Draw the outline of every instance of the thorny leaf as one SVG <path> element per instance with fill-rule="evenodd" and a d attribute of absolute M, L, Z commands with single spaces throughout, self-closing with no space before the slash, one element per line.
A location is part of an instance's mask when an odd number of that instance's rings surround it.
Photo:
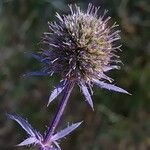
<path fill-rule="evenodd" d="M 22 128 L 32 137 L 36 137 L 36 138 L 40 139 L 41 137 L 40 133 L 39 133 L 34 129 L 33 128 L 28 122 L 28 121 L 17 115 L 14 115 L 6 114 L 8 118 L 12 119 L 13 120 L 14 120 L 19 123 Z"/>
<path fill-rule="evenodd" d="M 73 124 L 62 130 L 54 135 L 53 135 L 51 139 L 55 141 L 60 139 L 64 137 L 69 134 L 81 125 L 82 122 L 78 122 L 78 123 Z"/>
<path fill-rule="evenodd" d="M 125 90 L 121 88 L 111 84 L 105 83 L 101 81 L 94 79 L 93 78 L 93 82 L 98 86 L 101 88 L 107 89 L 113 91 L 127 94 L 132 95 L 129 93 Z"/>
<path fill-rule="evenodd" d="M 93 106 L 93 102 L 91 96 L 85 83 L 81 82 L 80 81 L 80 85 L 83 95 L 84 95 L 86 100 L 93 110 L 94 110 Z"/>
<path fill-rule="evenodd" d="M 7 117 L 13 120 L 14 120 L 19 123 L 22 128 L 28 133 L 29 137 L 19 144 L 16 146 L 27 146 L 32 144 L 37 145 L 39 146 L 40 150 L 61 150 L 61 149 L 57 141 L 66 136 L 76 129 L 82 122 L 80 122 L 73 124 L 62 130 L 53 135 L 52 136 L 50 140 L 43 144 L 44 138 L 43 140 L 43 136 L 34 129 L 32 127 L 26 120 L 21 117 L 17 115 L 13 115 L 7 114 Z"/>
<path fill-rule="evenodd" d="M 55 88 L 52 92 L 49 98 L 48 105 L 47 106 L 61 93 L 65 87 L 65 85 L 66 85 L 64 80 L 60 82 Z"/>

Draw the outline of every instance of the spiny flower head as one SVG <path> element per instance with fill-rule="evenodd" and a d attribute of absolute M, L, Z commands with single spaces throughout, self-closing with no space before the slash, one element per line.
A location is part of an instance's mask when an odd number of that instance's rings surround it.
<path fill-rule="evenodd" d="M 78 82 L 82 80 L 89 82 L 93 79 L 105 79 L 110 80 L 104 73 L 108 67 L 117 68 L 119 67 L 113 65 L 119 62 L 118 57 L 114 53 L 114 49 L 119 48 L 114 46 L 114 42 L 120 39 L 119 32 L 118 30 L 114 32 L 114 28 L 118 25 L 114 24 L 114 25 L 108 28 L 108 21 L 111 17 L 105 18 L 105 15 L 98 17 L 97 14 L 98 9 L 90 4 L 86 13 L 82 12 L 79 7 L 75 6 L 75 9 L 70 5 L 71 14 L 66 16 L 61 16 L 57 13 L 58 22 L 49 23 L 50 33 L 45 33 L 43 39 L 43 43 L 46 43 L 48 45 L 48 49 L 41 52 L 43 56 L 50 64 L 45 66 L 45 71 L 51 73 L 57 73 L 61 74 L 62 78 L 69 80 L 73 80 Z"/>
<path fill-rule="evenodd" d="M 110 19 L 110 17 L 106 17 L 106 10 L 100 17 L 98 14 L 99 7 L 95 7 L 90 3 L 86 13 L 82 11 L 79 7 L 75 5 L 74 7 L 70 5 L 71 14 L 61 16 L 57 13 L 56 15 L 59 21 L 55 22 L 49 23 L 50 32 L 45 32 L 42 38 L 42 42 L 46 48 L 42 49 L 39 55 L 33 54 L 31 55 L 44 64 L 41 72 L 34 72 L 30 74 L 35 75 L 52 75 L 53 73 L 57 73 L 61 75 L 62 81 L 56 88 L 52 93 L 49 100 L 49 103 L 63 90 L 66 85 L 66 81 L 73 82 L 77 83 L 80 87 L 84 96 L 85 96 L 86 100 L 91 106 L 93 109 L 93 103 L 90 94 L 88 90 L 90 89 L 92 94 L 91 88 L 93 84 L 96 84 L 102 88 L 106 88 L 107 89 L 124 93 L 128 93 L 128 92 L 120 88 L 110 84 L 105 81 L 112 82 L 112 79 L 107 76 L 106 72 L 110 70 L 119 68 L 118 62 L 121 62 L 116 54 L 120 47 L 116 42 L 120 39 L 119 32 L 121 32 L 115 28 L 118 26 L 115 22 L 112 26 L 109 26 L 108 22 Z"/>

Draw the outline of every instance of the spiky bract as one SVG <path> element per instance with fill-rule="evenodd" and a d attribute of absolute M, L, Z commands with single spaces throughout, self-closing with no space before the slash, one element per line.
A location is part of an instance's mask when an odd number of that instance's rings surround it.
<path fill-rule="evenodd" d="M 43 142 L 44 138 L 44 136 L 43 136 L 32 127 L 28 122 L 28 121 L 17 115 L 13 115 L 7 114 L 7 117 L 15 121 L 25 130 L 29 137 L 19 144 L 16 146 L 28 146 L 32 145 L 37 146 L 39 150 L 61 150 L 60 145 L 59 147 L 58 141 L 59 141 L 66 136 L 72 132 L 81 125 L 82 122 L 80 122 L 73 124 L 58 132 L 52 135 L 50 139 L 45 143 Z"/>

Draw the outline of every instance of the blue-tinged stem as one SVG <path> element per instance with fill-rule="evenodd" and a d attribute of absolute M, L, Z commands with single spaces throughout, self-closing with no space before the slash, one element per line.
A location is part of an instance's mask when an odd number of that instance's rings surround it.
<path fill-rule="evenodd" d="M 45 140 L 42 142 L 46 144 L 49 140 L 50 142 L 51 137 L 53 134 L 58 124 L 63 113 L 67 103 L 72 90 L 74 85 L 74 83 L 70 82 L 69 82 L 66 87 L 65 87 L 63 96 L 61 100 L 55 115 L 52 121 L 49 126 L 49 128 L 44 139 Z"/>

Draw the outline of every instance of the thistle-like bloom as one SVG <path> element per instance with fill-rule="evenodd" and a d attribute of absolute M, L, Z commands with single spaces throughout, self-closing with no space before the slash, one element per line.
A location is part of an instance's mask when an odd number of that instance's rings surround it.
<path fill-rule="evenodd" d="M 7 114 L 7 115 L 10 119 L 14 120 L 19 123 L 21 127 L 25 130 L 28 135 L 28 138 L 16 146 L 27 146 L 32 145 L 37 146 L 39 150 L 61 150 L 60 145 L 59 147 L 58 141 L 63 138 L 70 133 L 76 129 L 82 122 L 76 123 L 71 125 L 64 129 L 59 132 L 58 132 L 51 136 L 51 139 L 45 143 L 44 141 L 44 137 L 31 126 L 26 120 L 21 117 L 17 115 L 13 115 Z"/>
<path fill-rule="evenodd" d="M 120 39 L 119 32 L 121 32 L 115 28 L 118 26 L 115 22 L 111 27 L 108 23 L 111 17 L 106 17 L 106 10 L 102 16 L 98 16 L 99 7 L 94 7 L 93 5 L 89 4 L 88 8 L 86 13 L 82 12 L 78 6 L 69 6 L 71 11 L 71 15 L 65 15 L 61 16 L 57 13 L 56 15 L 58 19 L 58 22 L 49 23 L 50 32 L 43 33 L 42 41 L 44 48 L 37 54 L 32 54 L 32 56 L 43 64 L 41 71 L 29 73 L 28 75 L 53 75 L 53 73 L 59 74 L 62 78 L 59 84 L 55 88 L 50 95 L 48 104 L 51 102 L 63 91 L 63 95 L 57 110 L 54 116 L 52 121 L 49 126 L 45 136 L 43 136 L 38 132 L 32 128 L 30 124 L 25 120 L 18 116 L 8 115 L 8 117 L 18 122 L 27 133 L 28 133 L 29 137 L 18 145 L 21 146 L 33 144 L 37 145 L 40 150 L 58 150 L 60 149 L 59 145 L 57 141 L 64 137 L 77 128 L 81 123 L 81 122 L 72 125 L 57 133 L 54 132 L 60 120 L 65 108 L 70 95 L 75 84 L 79 86 L 82 92 L 85 97 L 86 102 L 93 108 L 93 102 L 91 96 L 92 92 L 92 86 L 95 84 L 101 88 L 123 93 L 129 94 L 128 92 L 121 88 L 111 84 L 113 80 L 105 74 L 112 69 L 119 69 L 118 63 L 120 63 L 119 56 L 116 55 L 116 51 L 120 49 L 120 45 L 117 45 L 117 41 Z"/>
<path fill-rule="evenodd" d="M 120 63 L 119 56 L 116 55 L 116 51 L 120 49 L 120 45 L 117 44 L 117 42 L 120 38 L 119 33 L 120 31 L 115 28 L 119 26 L 115 23 L 110 27 L 108 23 L 111 17 L 106 17 L 106 10 L 102 15 L 98 16 L 99 7 L 95 7 L 91 4 L 89 4 L 86 14 L 77 6 L 69 6 L 72 14 L 60 16 L 58 13 L 56 15 L 59 21 L 55 22 L 49 23 L 50 32 L 45 32 L 42 38 L 42 42 L 45 47 L 41 50 L 39 54 L 32 54 L 33 57 L 44 64 L 41 72 L 33 72 L 29 75 L 52 75 L 54 72 L 60 75 L 62 79 L 60 83 L 54 90 L 51 94 L 49 100 L 48 104 L 52 101 L 62 92 L 66 85 L 66 83 L 70 82 L 78 84 L 86 100 L 93 109 L 93 103 L 91 97 L 93 83 L 102 88 L 123 93 L 129 94 L 128 92 L 114 85 L 110 84 L 113 80 L 105 74 L 112 69 L 119 69 L 118 63 Z"/>

